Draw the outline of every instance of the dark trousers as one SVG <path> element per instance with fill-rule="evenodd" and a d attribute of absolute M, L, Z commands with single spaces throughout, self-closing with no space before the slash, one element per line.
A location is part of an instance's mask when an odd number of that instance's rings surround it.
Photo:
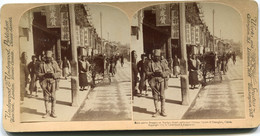
<path fill-rule="evenodd" d="M 145 83 L 146 80 L 145 73 L 140 73 L 140 79 L 138 89 L 139 87 L 140 93 L 141 95 L 142 93 L 142 92 L 145 88 L 146 84 Z"/>
<path fill-rule="evenodd" d="M 156 79 L 151 79 L 149 83 L 152 90 L 153 97 L 154 99 L 155 110 L 158 111 L 159 111 L 159 107 L 158 103 L 160 99 L 161 105 L 161 111 L 164 112 L 165 112 L 165 90 L 164 85 L 165 87 L 164 81 L 158 82 L 160 81 L 156 81 Z"/>

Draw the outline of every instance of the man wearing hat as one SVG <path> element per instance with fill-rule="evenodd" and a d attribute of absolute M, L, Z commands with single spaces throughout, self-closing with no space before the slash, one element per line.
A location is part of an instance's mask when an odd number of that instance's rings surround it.
<path fill-rule="evenodd" d="M 45 106 L 46 110 L 46 114 L 42 117 L 45 118 L 50 115 L 51 116 L 55 118 L 57 117 L 55 113 L 56 97 L 56 80 L 58 80 L 59 79 L 61 75 L 61 71 L 57 63 L 52 57 L 52 51 L 47 51 L 46 54 L 45 59 L 40 65 L 38 70 L 37 71 L 37 75 L 39 78 L 40 84 L 43 91 L 44 97 Z M 51 110 L 50 112 L 49 103 L 51 103 Z"/>
<path fill-rule="evenodd" d="M 158 104 L 160 99 L 161 105 L 161 115 L 165 117 L 167 116 L 165 110 L 165 90 L 164 86 L 165 78 L 167 78 L 170 73 L 170 70 L 167 64 L 163 61 L 161 61 L 161 53 L 160 49 L 155 49 L 153 53 L 154 53 L 154 56 L 152 61 L 148 62 L 148 66 L 146 67 L 146 71 L 145 71 L 148 78 L 148 80 L 150 87 L 151 87 L 154 100 L 155 110 L 155 115 L 154 113 L 153 117 L 158 117 L 156 116 L 160 115 L 159 110 L 159 106 Z"/>

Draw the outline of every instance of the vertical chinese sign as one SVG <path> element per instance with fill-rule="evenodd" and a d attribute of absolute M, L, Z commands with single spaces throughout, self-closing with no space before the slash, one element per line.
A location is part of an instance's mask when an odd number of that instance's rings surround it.
<path fill-rule="evenodd" d="M 196 25 L 195 28 L 195 44 L 200 44 L 200 29 L 199 25 Z"/>
<path fill-rule="evenodd" d="M 68 41 L 70 40 L 70 36 L 69 23 L 69 16 L 68 12 L 67 8 L 68 9 L 67 5 L 62 5 L 61 8 L 62 9 L 65 9 L 62 11 L 61 9 L 60 17 L 61 15 L 61 41 Z"/>
<path fill-rule="evenodd" d="M 87 46 L 85 47 L 89 46 L 89 34 L 88 27 L 84 27 L 84 46 Z"/>
<path fill-rule="evenodd" d="M 80 30 L 80 46 L 84 46 L 84 29 L 82 27 Z"/>
<path fill-rule="evenodd" d="M 179 39 L 179 15 L 178 8 L 178 4 L 174 4 L 172 5 L 171 18 L 171 38 L 174 39 Z"/>
<path fill-rule="evenodd" d="M 76 40 L 75 38 L 76 42 L 76 46 L 80 46 L 80 26 L 76 25 L 75 30 L 76 36 Z"/>
<path fill-rule="evenodd" d="M 186 22 L 185 29 L 186 43 L 187 44 L 191 44 L 191 24 L 187 23 Z"/>
<path fill-rule="evenodd" d="M 169 4 L 165 5 L 167 4 L 163 4 L 156 6 L 156 26 L 168 26 L 172 25 L 169 23 L 171 22 L 170 17 L 170 6 Z"/>
<path fill-rule="evenodd" d="M 46 6 L 46 18 L 47 28 L 57 28 L 61 27 L 61 25 L 60 18 L 61 20 L 60 13 L 60 5 L 49 5 L 51 6 Z"/>
<path fill-rule="evenodd" d="M 193 26 L 191 26 L 191 45 L 195 45 L 195 27 Z"/>

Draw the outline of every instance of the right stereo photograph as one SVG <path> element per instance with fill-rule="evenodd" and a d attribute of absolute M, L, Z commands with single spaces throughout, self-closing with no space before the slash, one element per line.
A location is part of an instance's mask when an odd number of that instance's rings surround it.
<path fill-rule="evenodd" d="M 214 3 L 204 3 L 190 2 L 188 3 L 173 3 L 152 5 L 141 9 L 133 16 L 131 27 L 131 52 L 132 78 L 133 120 L 172 120 L 205 119 L 241 119 L 245 117 L 243 70 L 242 28 L 242 22 L 240 14 L 233 8 L 226 5 Z"/>

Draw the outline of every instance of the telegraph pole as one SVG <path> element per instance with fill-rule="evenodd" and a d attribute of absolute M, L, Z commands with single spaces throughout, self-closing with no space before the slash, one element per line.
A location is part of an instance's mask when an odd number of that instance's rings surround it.
<path fill-rule="evenodd" d="M 214 18 L 215 10 L 213 8 L 213 53 L 215 51 L 215 47 L 214 34 Z"/>
<path fill-rule="evenodd" d="M 103 45 L 102 38 L 102 12 L 100 12 L 100 22 L 101 36 L 101 54 L 102 52 Z"/>
<path fill-rule="evenodd" d="M 71 81 L 72 99 L 72 105 L 73 107 L 77 107 L 78 105 L 78 72 L 77 52 L 76 34 L 76 26 L 75 15 L 74 4 L 69 4 L 69 14 L 70 26 L 71 48 L 72 55 L 71 66 Z"/>
<path fill-rule="evenodd" d="M 181 54 L 181 66 L 182 72 L 180 78 L 181 85 L 182 101 L 182 105 L 189 105 L 189 88 L 188 73 L 187 57 L 186 44 L 185 27 L 186 23 L 185 12 L 185 3 L 180 3 L 179 6 L 180 29 L 180 36 Z"/>

